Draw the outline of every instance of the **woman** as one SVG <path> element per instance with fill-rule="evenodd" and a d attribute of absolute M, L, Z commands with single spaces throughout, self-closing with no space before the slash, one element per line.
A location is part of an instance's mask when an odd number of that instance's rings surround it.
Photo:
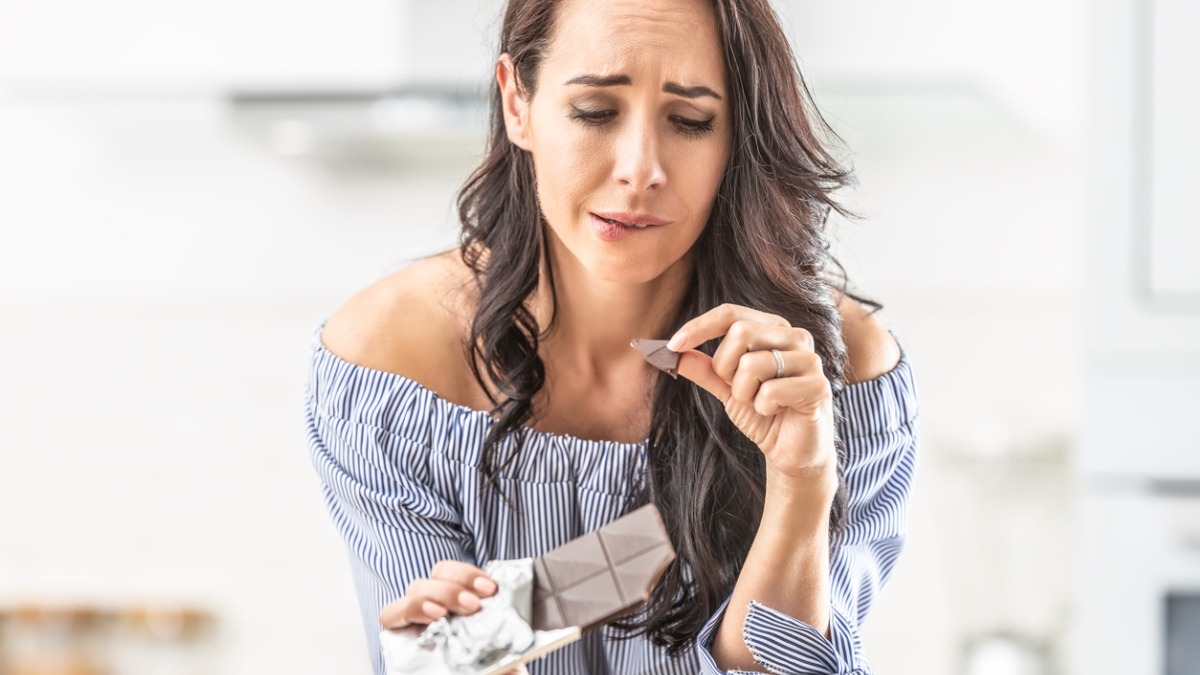
<path fill-rule="evenodd" d="M 349 301 L 317 332 L 308 396 L 311 449 L 334 520 L 347 542 L 377 674 L 382 672 L 376 632 L 475 611 L 496 586 L 479 569 L 486 561 L 537 556 L 650 501 L 658 506 L 679 556 L 642 612 L 530 665 L 533 673 L 868 672 L 856 631 L 900 552 L 916 449 L 916 395 L 905 353 L 887 329 L 825 274 L 832 266 L 824 227 L 833 192 L 851 179 L 819 142 L 820 125 L 777 20 L 764 0 L 511 0 L 504 14 L 488 155 L 460 192 L 461 248 L 419 262 L 374 284 Z M 633 338 L 667 338 L 681 357 L 678 379 L 664 377 L 628 345 Z"/>

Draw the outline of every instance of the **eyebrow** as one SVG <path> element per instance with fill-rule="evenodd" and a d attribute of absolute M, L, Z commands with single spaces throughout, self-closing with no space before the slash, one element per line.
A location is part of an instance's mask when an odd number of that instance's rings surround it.
<path fill-rule="evenodd" d="M 564 84 L 569 85 L 578 84 L 591 87 L 605 87 L 625 85 L 631 85 L 631 78 L 626 75 L 603 76 L 593 75 L 580 75 L 569 80 Z M 669 93 L 692 99 L 706 96 L 721 100 L 721 96 L 711 89 L 702 85 L 687 87 L 670 81 L 663 84 L 663 91 Z"/>
<path fill-rule="evenodd" d="M 703 96 L 708 96 L 720 100 L 722 97 L 714 91 L 707 87 L 700 85 L 689 87 L 685 87 L 673 82 L 666 82 L 663 87 L 663 91 L 688 98 L 697 98 Z"/>

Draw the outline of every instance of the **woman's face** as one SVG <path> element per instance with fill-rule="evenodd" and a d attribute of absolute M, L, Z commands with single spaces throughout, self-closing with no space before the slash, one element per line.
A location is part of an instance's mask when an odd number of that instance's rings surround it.
<path fill-rule="evenodd" d="M 503 58 L 497 73 L 505 93 L 505 114 L 510 140 L 532 153 L 540 205 L 552 232 L 550 245 L 575 257 L 590 274 L 609 281 L 640 283 L 655 279 L 684 258 L 704 228 L 729 155 L 730 125 L 724 68 L 714 17 L 706 0 L 566 0 L 558 7 L 556 28 L 538 74 L 536 91 L 529 101 L 521 97 L 511 75 L 511 61 Z"/>

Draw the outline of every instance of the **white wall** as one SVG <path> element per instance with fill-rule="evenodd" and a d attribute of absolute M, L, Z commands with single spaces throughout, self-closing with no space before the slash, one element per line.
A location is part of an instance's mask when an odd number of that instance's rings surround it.
<path fill-rule="evenodd" d="M 216 612 L 221 635 L 219 672 L 366 672 L 362 635 L 344 554 L 325 513 L 307 457 L 301 409 L 307 351 L 313 329 L 346 295 L 392 267 L 452 241 L 449 204 L 457 175 L 336 176 L 316 167 L 274 158 L 263 147 L 229 134 L 221 106 L 202 102 L 165 104 L 8 104 L 0 107 L 0 184 L 7 186 L 3 215 L 5 245 L 0 251 L 0 449 L 10 470 L 0 473 L 0 601 L 51 599 L 102 603 L 195 602 Z"/>
<path fill-rule="evenodd" d="M 942 96 L 841 100 L 836 104 L 871 115 L 867 133 L 841 132 L 856 151 L 864 185 L 855 204 L 868 215 L 866 222 L 842 225 L 843 252 L 855 279 L 887 306 L 881 316 L 900 333 L 913 357 L 922 400 L 924 452 L 914 504 L 912 538 L 896 574 L 864 633 L 878 672 L 964 673 L 961 654 L 978 635 L 1005 630 L 1051 639 L 1064 629 L 1066 597 L 1062 564 L 1071 540 L 1051 534 L 1065 528 L 1065 462 L 1079 406 L 1078 295 L 1081 180 L 1072 150 L 1024 137 L 975 101 Z M 999 453 L 994 485 L 999 499 L 983 502 L 976 474 L 990 467 L 979 459 Z M 981 566 L 994 546 L 1014 551 L 1011 565 Z M 1006 454 L 1033 457 L 1004 473 Z M 1012 489 L 1021 476 L 1039 486 L 1039 490 Z M 970 517 L 992 518 L 988 527 Z M 1046 175 L 1060 177 L 1048 185 Z"/>
<path fill-rule="evenodd" d="M 437 165 L 376 169 L 275 157 L 266 143 L 236 131 L 225 107 L 204 97 L 108 99 L 94 93 L 85 99 L 0 99 L 0 229 L 0 451 L 11 470 L 0 475 L 0 598 L 130 599 L 163 597 L 204 602 L 221 618 L 220 672 L 367 672 L 361 631 L 341 544 L 324 513 L 306 454 L 300 407 L 310 332 L 343 298 L 398 264 L 453 242 L 452 194 L 472 158 L 460 149 Z M 992 519 L 1005 541 L 1054 553 L 1071 542 L 1046 535 L 1060 514 L 1055 477 L 1078 417 L 1081 194 L 1075 92 L 1080 60 L 1063 47 L 1078 39 L 1079 6 L 1065 1 L 967 10 L 959 3 L 926 1 L 902 12 L 883 2 L 836 6 L 794 2 L 783 6 L 828 115 L 854 152 L 863 187 L 850 200 L 868 219 L 839 226 L 840 252 L 860 288 L 886 305 L 884 320 L 900 334 L 915 363 L 922 400 L 924 449 L 908 550 L 864 633 L 877 672 L 962 673 L 962 652 L 973 635 L 1006 628 L 1054 638 L 1062 628 L 1063 569 L 1014 557 L 1018 576 L 1002 579 L 1008 603 L 996 601 L 990 578 L 966 573 L 989 541 L 972 539 L 970 514 Z M 1018 464 L 995 487 L 1000 503 L 962 489 L 977 477 L 977 452 L 1028 453 L 1043 463 Z M 1022 474 L 1042 487 L 1021 496 L 1004 492 Z M 1013 33 L 1021 35 L 1020 60 L 1000 48 Z"/>
<path fill-rule="evenodd" d="M 1105 0 L 1094 3 L 1089 16 L 1095 38 L 1089 48 L 1089 108 L 1094 111 L 1089 128 L 1087 240 L 1084 274 L 1084 390 L 1079 459 L 1080 505 L 1079 580 L 1074 584 L 1079 620 L 1071 639 L 1077 674 L 1166 673 L 1166 597 L 1177 593 L 1200 597 L 1200 565 L 1196 529 L 1200 519 L 1200 443 L 1196 439 L 1194 411 L 1200 406 L 1200 221 L 1192 202 L 1200 166 L 1196 159 L 1194 63 L 1200 61 L 1200 47 L 1194 38 L 1200 17 L 1194 3 L 1183 0 Z M 1176 664 L 1176 673 L 1196 668 L 1193 664 Z M 1118 632 L 1114 637 L 1112 619 L 1119 615 Z M 1170 491 L 1156 481 L 1176 486 Z"/>

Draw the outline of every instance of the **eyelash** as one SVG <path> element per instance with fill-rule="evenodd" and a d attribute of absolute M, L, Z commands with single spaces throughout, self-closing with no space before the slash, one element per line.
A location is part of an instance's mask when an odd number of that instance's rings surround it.
<path fill-rule="evenodd" d="M 608 123 L 616 115 L 615 111 L 607 110 L 590 110 L 572 106 L 570 117 L 587 126 L 600 127 Z M 670 119 L 679 132 L 689 136 L 702 136 L 714 130 L 713 117 L 706 120 L 694 120 L 678 116 L 671 116 Z"/>

